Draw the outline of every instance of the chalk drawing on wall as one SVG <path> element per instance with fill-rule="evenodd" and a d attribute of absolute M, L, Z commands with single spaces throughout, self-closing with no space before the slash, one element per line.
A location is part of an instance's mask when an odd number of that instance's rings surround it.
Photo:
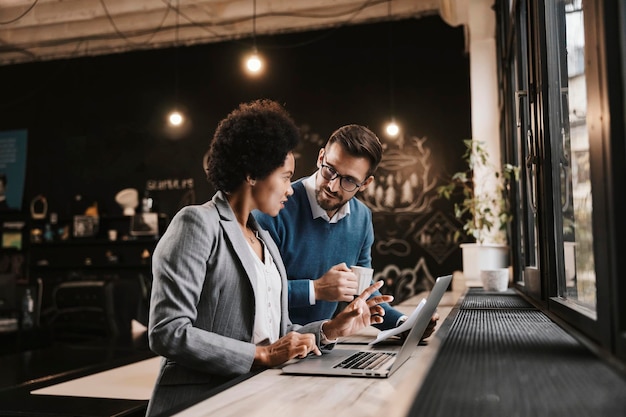
<path fill-rule="evenodd" d="M 391 255 L 401 257 L 405 257 L 409 255 L 411 251 L 410 245 L 408 243 L 405 239 L 399 239 L 394 237 L 383 240 L 379 240 L 375 242 L 376 251 L 382 255 Z"/>
<path fill-rule="evenodd" d="M 439 197 L 436 192 L 437 178 L 432 168 L 431 153 L 429 148 L 425 146 L 427 138 L 412 137 L 407 141 L 403 138 L 393 145 L 388 145 L 377 171 L 373 183 L 358 196 L 366 203 L 374 213 L 378 212 L 424 214 L 430 211 L 431 203 Z"/>
<path fill-rule="evenodd" d="M 411 242 L 424 249 L 438 264 L 442 264 L 452 252 L 458 248 L 458 244 L 454 240 L 454 235 L 458 228 L 457 224 L 451 221 L 440 211 L 422 216 L 411 216 L 407 214 L 401 214 L 393 216 L 382 216 L 378 214 L 374 215 L 374 226 L 377 233 L 377 238 L 375 242 L 375 251 L 381 255 L 390 255 L 398 257 L 408 257 L 411 253 Z"/>
<path fill-rule="evenodd" d="M 435 259 L 438 264 L 442 264 L 447 259 L 449 255 L 457 249 L 458 245 L 454 239 L 455 232 L 458 230 L 458 226 L 447 218 L 442 212 L 438 211 L 428 219 L 428 221 L 413 235 L 414 241 L 420 245 L 425 250 Z"/>
<path fill-rule="evenodd" d="M 427 266 L 426 261 L 421 257 L 413 267 L 401 268 L 399 266 L 391 264 L 386 266 L 383 270 L 374 274 L 374 281 L 383 280 L 385 283 L 380 292 L 393 295 L 396 302 L 400 302 L 421 292 L 431 290 L 435 281 Z"/>
<path fill-rule="evenodd" d="M 436 191 L 437 183 L 437 176 L 434 169 L 430 149 L 426 146 L 427 138 L 411 136 L 407 141 L 403 136 L 390 144 L 386 144 L 384 154 L 375 176 L 374 182 L 358 196 L 372 211 L 376 237 L 375 252 L 383 256 L 388 255 L 396 257 L 408 257 L 412 251 L 411 245 L 427 243 L 425 249 L 441 263 L 448 253 L 448 247 L 444 252 L 439 244 L 441 238 L 432 234 L 448 228 L 441 218 L 436 222 L 428 221 L 425 226 L 420 226 L 433 212 L 432 203 L 439 197 Z M 438 229 L 436 225 L 442 225 L 442 229 Z M 434 241 L 436 245 L 429 244 Z"/>

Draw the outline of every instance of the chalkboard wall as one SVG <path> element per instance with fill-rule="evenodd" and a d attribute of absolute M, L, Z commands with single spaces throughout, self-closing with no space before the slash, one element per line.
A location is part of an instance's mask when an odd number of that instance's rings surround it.
<path fill-rule="evenodd" d="M 349 123 L 365 124 L 377 133 L 388 149 L 380 173 L 380 195 L 359 196 L 374 209 L 377 241 L 373 260 L 378 271 L 391 264 L 398 268 L 394 275 L 406 275 L 406 268 L 424 270 L 428 276 L 460 267 L 460 255 L 454 247 L 435 248 L 431 242 L 438 229 L 457 227 L 448 207 L 436 198 L 433 185 L 458 168 L 463 147 L 461 140 L 470 136 L 469 62 L 462 28 L 449 27 L 437 16 L 386 23 L 342 27 L 338 29 L 257 38 L 257 44 L 268 65 L 262 77 L 248 78 L 242 68 L 242 56 L 252 48 L 249 39 L 217 44 L 155 50 L 0 67 L 0 130 L 26 129 L 28 133 L 27 171 L 23 205 L 26 211 L 35 195 L 44 195 L 49 202 L 49 211 L 67 217 L 96 201 L 101 213 L 116 216 L 122 213 L 113 196 L 123 188 L 150 189 L 160 211 L 171 216 L 184 204 L 205 202 L 213 193 L 204 176 L 202 160 L 218 121 L 241 102 L 264 97 L 281 101 L 302 128 L 304 141 L 298 152 L 296 177 L 312 173 L 318 149 L 336 127 Z M 177 98 L 189 121 L 187 128 L 177 133 L 166 127 L 165 116 Z M 403 137 L 390 141 L 382 130 L 392 108 L 403 129 Z"/>

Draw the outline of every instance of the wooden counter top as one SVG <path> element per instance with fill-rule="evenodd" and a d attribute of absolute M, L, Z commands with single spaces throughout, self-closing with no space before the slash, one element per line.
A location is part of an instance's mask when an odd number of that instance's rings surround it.
<path fill-rule="evenodd" d="M 429 343 L 424 346 L 418 346 L 411 358 L 389 378 L 384 379 L 308 376 L 290 376 L 282 374 L 280 369 L 267 370 L 176 414 L 185 417 L 214 416 L 297 416 L 301 417 L 327 415 L 339 416 L 380 417 L 404 417 L 409 409 L 435 357 L 441 342 L 442 326 L 446 318 L 466 288 L 460 274 L 455 274 L 452 290 L 445 294 L 438 308 L 439 320 L 435 332 L 429 339 Z M 404 312 L 410 312 L 428 294 L 419 294 L 395 307 Z M 346 341 L 361 343 L 372 340 L 377 330 L 369 327 L 359 336 L 352 337 Z M 337 348 L 355 348 L 352 344 L 338 344 Z M 397 347 L 385 346 L 385 349 L 400 349 Z M 360 343 L 359 348 L 366 347 Z"/>

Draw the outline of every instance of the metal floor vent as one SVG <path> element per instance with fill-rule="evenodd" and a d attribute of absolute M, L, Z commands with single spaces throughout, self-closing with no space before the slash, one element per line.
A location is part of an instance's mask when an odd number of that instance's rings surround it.
<path fill-rule="evenodd" d="M 412 406 L 408 416 L 475 417 L 503 416 L 510 417 L 573 417 L 626 416 L 626 377 L 609 366 L 540 311 L 531 309 L 481 309 L 466 308 L 465 303 L 474 304 L 473 300 L 466 297 Z M 492 298 L 507 298 L 509 294 L 488 296 Z M 500 305 L 500 301 L 492 299 L 490 305 Z"/>
<path fill-rule="evenodd" d="M 470 288 L 463 301 L 461 308 L 466 309 L 492 309 L 507 308 L 512 309 L 527 308 L 534 309 L 534 306 L 517 294 L 512 290 L 500 293 L 486 292 L 480 288 Z"/>

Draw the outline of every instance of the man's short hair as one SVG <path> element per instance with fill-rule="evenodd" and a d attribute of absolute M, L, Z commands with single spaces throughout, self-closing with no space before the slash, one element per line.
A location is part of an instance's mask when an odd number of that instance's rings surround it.
<path fill-rule="evenodd" d="M 327 143 L 327 147 L 334 143 L 338 143 L 349 155 L 357 157 L 366 157 L 370 162 L 370 168 L 368 172 L 368 176 L 372 175 L 376 170 L 382 158 L 383 152 L 383 148 L 380 140 L 371 130 L 363 126 L 355 124 L 349 124 L 339 128 L 332 133 Z"/>

